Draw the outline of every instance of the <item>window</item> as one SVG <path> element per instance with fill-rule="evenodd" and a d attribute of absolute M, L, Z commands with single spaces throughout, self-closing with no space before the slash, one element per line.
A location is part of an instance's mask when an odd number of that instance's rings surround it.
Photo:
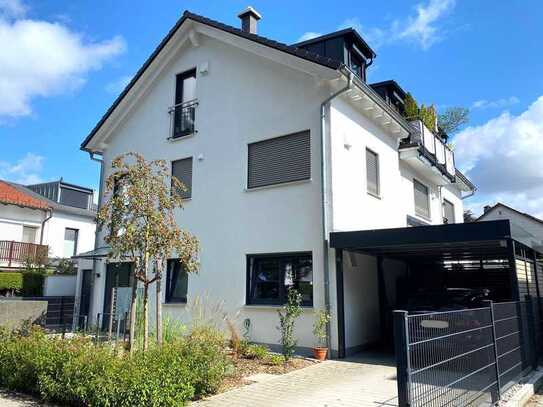
<path fill-rule="evenodd" d="M 64 238 L 64 257 L 70 257 L 76 254 L 77 251 L 78 229 L 66 228 Z"/>
<path fill-rule="evenodd" d="M 422 217 L 430 219 L 430 208 L 429 191 L 428 187 L 418 181 L 413 179 L 414 191 L 415 214 Z"/>
<path fill-rule="evenodd" d="M 380 196 L 380 190 L 379 167 L 379 155 L 370 150 L 366 148 L 366 164 L 367 186 L 367 192 L 372 195 L 376 196 Z"/>
<path fill-rule="evenodd" d="M 23 231 L 22 242 L 27 243 L 34 243 L 36 242 L 37 228 L 35 227 L 23 226 Z"/>
<path fill-rule="evenodd" d="M 248 149 L 248 188 L 253 188 L 296 181 L 310 179 L 311 171 L 310 131 L 302 132 L 249 144 Z"/>
<path fill-rule="evenodd" d="M 176 138 L 189 135 L 193 133 L 194 129 L 196 89 L 196 69 L 192 69 L 192 70 L 179 74 L 176 77 L 175 105 L 173 109 L 174 113 L 173 128 L 172 138 Z"/>
<path fill-rule="evenodd" d="M 88 209 L 89 207 L 90 194 L 86 192 L 74 189 L 62 187 L 60 189 L 61 193 L 60 194 L 60 198 L 59 202 L 66 205 L 84 209 Z"/>
<path fill-rule="evenodd" d="M 179 259 L 169 259 L 167 263 L 166 284 L 166 303 L 187 303 L 188 275 Z"/>
<path fill-rule="evenodd" d="M 355 52 L 351 52 L 350 55 L 350 67 L 353 72 L 354 73 L 360 78 L 365 81 L 364 74 L 364 63 L 362 59 Z"/>
<path fill-rule="evenodd" d="M 443 203 L 444 223 L 451 224 L 455 223 L 455 212 L 454 205 L 449 201 L 445 199 Z"/>
<path fill-rule="evenodd" d="M 293 254 L 285 254 L 255 255 L 247 255 L 247 304 L 256 304 L 282 305 L 286 303 L 289 289 L 294 287 L 302 296 L 302 305 L 307 306 L 313 306 L 313 286 L 312 257 L 311 253 Z"/>
<path fill-rule="evenodd" d="M 174 177 L 184 185 L 186 189 L 185 191 L 181 190 L 176 192 L 184 199 L 191 198 L 192 194 L 192 167 L 193 161 L 192 157 L 171 162 L 172 164 L 172 177 Z"/>

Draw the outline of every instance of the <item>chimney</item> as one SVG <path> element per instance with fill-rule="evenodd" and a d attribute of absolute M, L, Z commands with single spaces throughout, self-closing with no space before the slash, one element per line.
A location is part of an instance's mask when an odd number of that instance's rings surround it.
<path fill-rule="evenodd" d="M 485 207 L 484 205 L 483 212 L 485 215 L 491 208 L 492 210 L 492 206 L 488 205 L 486 205 Z"/>
<path fill-rule="evenodd" d="M 261 19 L 261 15 L 252 7 L 250 6 L 237 15 L 241 20 L 241 30 L 245 32 L 253 34 L 257 34 L 257 21 Z"/>

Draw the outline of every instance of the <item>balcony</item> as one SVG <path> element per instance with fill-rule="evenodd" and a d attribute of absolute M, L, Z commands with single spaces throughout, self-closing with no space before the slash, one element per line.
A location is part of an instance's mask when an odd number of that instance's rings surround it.
<path fill-rule="evenodd" d="M 421 120 L 416 119 L 409 122 L 415 130 L 409 138 L 403 140 L 400 146 L 400 158 L 405 160 L 416 167 L 422 167 L 431 168 L 436 176 L 443 177 L 454 183 L 456 173 L 454 159 L 454 153 L 439 136 L 425 126 Z"/>
<path fill-rule="evenodd" d="M 0 265 L 10 267 L 20 267 L 29 262 L 33 264 L 40 264 L 46 262 L 48 254 L 48 246 L 44 245 L 29 243 L 13 241 L 0 240 Z"/>
<path fill-rule="evenodd" d="M 194 99 L 173 106 L 168 109 L 168 113 L 170 114 L 171 122 L 170 126 L 171 130 L 171 135 L 168 139 L 176 139 L 191 135 L 195 133 L 195 111 L 198 104 L 198 100 Z"/>

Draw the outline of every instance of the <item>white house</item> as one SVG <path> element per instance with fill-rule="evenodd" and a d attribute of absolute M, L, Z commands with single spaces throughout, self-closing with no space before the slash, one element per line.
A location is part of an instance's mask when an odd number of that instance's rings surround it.
<path fill-rule="evenodd" d="M 164 290 L 164 312 L 174 318 L 187 319 L 186 303 L 199 296 L 213 301 L 224 300 L 227 311 L 250 321 L 250 336 L 253 341 L 274 345 L 278 343 L 277 307 L 284 303 L 288 287 L 296 287 L 303 295 L 304 313 L 297 323 L 296 332 L 301 350 L 313 346 L 312 326 L 316 309 L 330 308 L 332 316 L 329 338 L 334 354 L 346 355 L 382 338 L 388 310 L 394 307 L 406 266 L 401 260 L 383 260 L 369 251 L 331 247 L 330 234 L 340 245 L 338 233 L 417 226 L 422 230 L 438 225 L 463 222 L 463 194 L 473 193 L 475 187 L 454 167 L 454 155 L 437 128 L 428 129 L 420 120 L 407 121 L 402 114 L 405 93 L 393 80 L 368 86 L 365 73 L 376 55 L 355 30 L 347 29 L 291 46 L 275 42 L 255 34 L 260 15 L 250 8 L 240 14 L 241 30 L 186 11 L 81 145 L 95 159 L 102 157 L 101 192 L 115 156 L 134 150 L 149 159 L 164 159 L 171 162 L 172 173 L 188 186 L 184 208 L 179 214 L 179 224 L 197 236 L 202 246 L 200 274 L 187 276 L 173 258 L 169 261 Z M 110 311 L 112 287 L 129 287 L 129 265 L 107 263 L 103 232 L 99 232 L 97 250 L 82 257 L 94 259 L 94 268 L 79 278 L 80 295 L 89 299 L 89 319 Z"/>
<path fill-rule="evenodd" d="M 21 185 L 0 180 L 0 267 L 11 268 L 22 267 L 25 256 L 39 254 L 43 254 L 51 258 L 69 258 L 76 254 L 90 250 L 94 247 L 95 231 L 95 212 L 92 199 L 93 191 L 89 189 L 66 183 L 61 180 L 56 182 L 27 186 Z"/>

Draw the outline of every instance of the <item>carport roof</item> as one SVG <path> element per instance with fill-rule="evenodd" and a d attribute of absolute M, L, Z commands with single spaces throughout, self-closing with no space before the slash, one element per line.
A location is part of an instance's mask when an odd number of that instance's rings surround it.
<path fill-rule="evenodd" d="M 504 255 L 508 252 L 507 245 L 507 240 L 512 238 L 510 220 L 493 221 L 411 227 L 359 231 L 337 232 L 330 233 L 330 246 L 334 248 L 343 249 L 375 255 L 380 255 L 401 258 L 409 258 L 423 256 L 454 260 L 474 258 L 474 257 Z"/>

